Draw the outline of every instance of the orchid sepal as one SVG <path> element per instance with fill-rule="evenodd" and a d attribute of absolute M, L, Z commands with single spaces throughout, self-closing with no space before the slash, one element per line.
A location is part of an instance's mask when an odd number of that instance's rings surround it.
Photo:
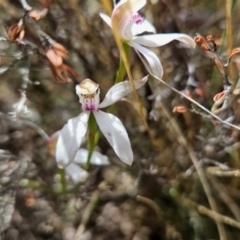
<path fill-rule="evenodd" d="M 62 168 L 67 166 L 73 161 L 76 154 L 79 148 L 86 133 L 88 126 L 88 121 L 90 113 L 90 112 L 85 111 L 87 112 L 83 112 L 77 117 L 73 118 L 68 121 L 60 131 L 56 147 L 56 160 L 58 164 L 58 166 Z"/>
<path fill-rule="evenodd" d="M 129 81 L 124 81 L 114 85 L 114 86 L 110 88 L 102 102 L 99 104 L 99 108 L 104 108 L 109 106 L 115 103 L 133 91 L 132 89 L 131 82 Z M 140 80 L 137 80 L 133 82 L 136 89 L 140 88 L 141 87 L 147 82 L 148 78 L 148 76 L 146 76 Z"/>
<path fill-rule="evenodd" d="M 116 154 L 123 162 L 129 165 L 131 165 L 133 161 L 133 154 L 130 141 L 127 133 L 125 128 L 122 123 L 117 117 L 112 114 L 103 112 L 103 111 L 98 110 L 100 111 L 94 112 L 93 113 L 94 115 L 98 125 L 101 131 L 106 138 Z"/>

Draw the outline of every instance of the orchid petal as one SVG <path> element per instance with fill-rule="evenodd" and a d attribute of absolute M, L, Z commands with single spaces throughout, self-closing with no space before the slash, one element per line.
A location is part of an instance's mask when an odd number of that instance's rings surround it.
<path fill-rule="evenodd" d="M 108 157 L 105 155 L 104 155 L 99 152 L 95 151 L 94 150 L 91 156 L 90 163 L 94 165 L 107 165 L 109 164 Z M 87 149 L 79 149 L 73 161 L 74 162 L 80 164 L 84 164 L 86 163 L 89 152 Z"/>
<path fill-rule="evenodd" d="M 94 115 L 98 125 L 101 131 L 106 138 L 118 157 L 125 163 L 129 165 L 131 165 L 133 161 L 133 154 L 129 138 L 125 128 L 119 119 L 115 116 L 109 113 L 101 112 L 103 111 L 99 111 L 97 112 L 93 112 Z"/>
<path fill-rule="evenodd" d="M 59 166 L 61 167 L 65 167 L 70 164 L 73 160 L 77 152 L 86 133 L 88 125 L 88 121 L 90 113 L 91 112 L 83 112 L 77 117 L 70 119 L 64 126 L 60 131 L 59 136 L 56 147 L 56 160 Z"/>
<path fill-rule="evenodd" d="M 111 27 L 112 27 L 111 20 L 111 18 L 107 15 L 103 13 L 98 14 L 100 15 L 100 16 L 104 21 L 106 23 Z"/>
<path fill-rule="evenodd" d="M 103 101 L 99 104 L 99 108 L 103 108 L 113 104 L 121 99 L 125 96 L 133 91 L 133 89 L 130 81 L 125 81 L 114 85 L 114 86 L 110 88 L 105 97 Z M 147 76 L 143 78 L 144 79 L 134 81 L 135 88 L 137 89 L 141 87 L 145 84 L 148 79 L 148 76 Z"/>
<path fill-rule="evenodd" d="M 68 166 L 66 168 L 66 172 L 70 177 L 74 183 L 84 182 L 87 178 L 89 174 L 88 173 L 88 172 L 83 169 L 73 162 L 74 163 L 72 163 Z"/>
<path fill-rule="evenodd" d="M 146 19 L 145 19 L 139 24 L 133 23 L 131 31 L 132 32 L 131 35 L 133 36 L 141 34 L 145 32 L 154 33 L 156 33 L 156 30 L 154 26 Z M 111 18 L 107 15 L 103 13 L 99 13 L 100 16 L 108 26 L 112 27 Z M 131 29 L 131 26 L 130 27 Z"/>
<path fill-rule="evenodd" d="M 194 48 L 195 48 L 196 44 L 193 38 L 186 34 L 178 33 L 171 33 L 167 34 L 157 34 L 149 35 L 137 36 L 133 37 L 132 41 L 138 44 L 149 47 L 157 47 L 165 45 L 170 42 L 174 40 L 177 40 L 189 45 Z"/>
<path fill-rule="evenodd" d="M 134 15 L 146 4 L 146 0 L 130 0 L 126 1 L 122 1 L 117 4 L 112 13 L 112 27 L 116 28 L 116 32 L 118 32 L 122 38 L 128 40 L 132 38 L 132 27 L 134 23 L 135 25 L 134 19 Z"/>
<path fill-rule="evenodd" d="M 133 47 L 145 66 L 149 73 L 153 75 L 161 78 L 163 74 L 163 68 L 161 63 L 159 59 L 155 53 L 150 50 L 146 48 L 141 46 L 138 44 L 134 42 L 130 42 L 129 44 Z"/>
<path fill-rule="evenodd" d="M 124 15 L 126 18 L 129 17 L 131 15 L 135 14 L 137 12 L 143 7 L 144 7 L 147 2 L 146 0 L 122 0 L 116 5 L 112 13 L 112 19 L 119 18 L 117 19 L 119 22 L 124 21 Z"/>
<path fill-rule="evenodd" d="M 132 28 L 131 32 L 132 30 L 132 36 L 135 36 L 141 34 L 145 32 L 154 33 L 156 33 L 156 30 L 154 26 L 146 19 L 144 19 L 141 23 L 137 24 L 133 24 Z"/>

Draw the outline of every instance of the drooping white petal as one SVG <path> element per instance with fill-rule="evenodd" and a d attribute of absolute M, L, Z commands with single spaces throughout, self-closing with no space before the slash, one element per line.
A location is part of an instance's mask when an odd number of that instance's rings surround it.
<path fill-rule="evenodd" d="M 104 21 L 106 23 L 111 27 L 112 27 L 111 20 L 111 18 L 107 15 L 103 13 L 98 14 L 100 15 L 100 16 Z"/>
<path fill-rule="evenodd" d="M 161 78 L 163 74 L 163 68 L 161 63 L 159 59 L 154 52 L 146 48 L 141 46 L 138 44 L 134 42 L 130 42 L 129 45 L 131 45 L 135 50 L 138 55 L 144 64 L 149 73 L 153 75 Z"/>
<path fill-rule="evenodd" d="M 88 172 L 83 169 L 73 162 L 68 166 L 66 168 L 66 172 L 70 177 L 74 183 L 84 182 L 87 178 L 89 174 L 88 173 Z"/>
<path fill-rule="evenodd" d="M 130 40 L 132 37 L 132 26 L 137 22 L 139 22 L 134 18 L 139 15 L 136 13 L 146 4 L 146 0 L 129 0 L 127 1 L 121 1 L 121 2 L 117 4 L 112 13 L 111 21 L 112 23 L 112 27 L 115 28 L 116 32 L 118 32 L 121 38 L 125 40 Z"/>
<path fill-rule="evenodd" d="M 59 136 L 56 147 L 56 160 L 60 168 L 61 167 L 65 167 L 70 164 L 73 160 L 77 152 L 86 133 L 88 125 L 88 121 L 90 113 L 91 112 L 83 112 L 77 117 L 70 119 L 64 126 L 60 131 Z"/>
<path fill-rule="evenodd" d="M 132 36 L 137 36 L 135 35 L 141 34 L 145 32 L 154 33 L 156 33 L 156 30 L 154 26 L 146 19 L 144 19 L 141 23 L 137 24 L 133 24 L 132 29 Z"/>
<path fill-rule="evenodd" d="M 132 41 L 138 44 L 149 47 L 157 47 L 162 46 L 174 40 L 177 40 L 189 45 L 194 48 L 195 48 L 196 44 L 193 38 L 186 34 L 178 33 L 170 33 L 168 34 L 155 34 L 149 35 L 137 36 L 133 37 Z"/>
<path fill-rule="evenodd" d="M 133 154 L 129 138 L 125 128 L 119 119 L 115 116 L 109 113 L 101 112 L 103 111 L 99 111 L 97 112 L 93 112 L 94 115 L 98 125 L 101 131 L 106 138 L 118 157 L 125 163 L 129 165 L 131 165 L 133 161 Z"/>
<path fill-rule="evenodd" d="M 99 108 L 103 108 L 113 104 L 118 101 L 125 96 L 133 91 L 130 81 L 125 81 L 114 85 L 114 86 L 110 88 L 102 102 L 99 104 Z M 148 76 L 147 76 L 143 78 L 144 79 L 134 81 L 135 88 L 137 89 L 141 87 L 145 84 L 148 79 Z"/>
<path fill-rule="evenodd" d="M 91 158 L 90 163 L 94 165 L 108 165 L 109 163 L 108 158 L 107 156 L 100 153 L 101 152 L 93 151 Z M 86 163 L 89 151 L 86 149 L 81 148 L 81 149 L 78 150 L 76 155 L 73 161 L 74 162 L 80 164 L 84 164 Z"/>

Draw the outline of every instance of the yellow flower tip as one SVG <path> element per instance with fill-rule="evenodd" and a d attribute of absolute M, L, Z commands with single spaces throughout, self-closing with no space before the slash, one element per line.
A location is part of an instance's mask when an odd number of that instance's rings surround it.
<path fill-rule="evenodd" d="M 97 90 L 99 88 L 99 84 L 98 84 L 94 82 L 90 79 L 86 79 L 83 81 L 79 84 L 78 83 L 77 89 L 77 93 L 85 95 L 94 94 Z"/>

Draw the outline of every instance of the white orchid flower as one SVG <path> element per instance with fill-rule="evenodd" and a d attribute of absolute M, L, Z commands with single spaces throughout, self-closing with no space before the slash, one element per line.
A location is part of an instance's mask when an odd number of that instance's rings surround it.
<path fill-rule="evenodd" d="M 162 46 L 174 40 L 177 40 L 184 43 L 189 45 L 192 47 L 196 46 L 195 42 L 192 37 L 186 34 L 179 33 L 157 34 L 151 34 L 138 36 L 139 34 L 143 34 L 145 32 L 152 33 L 156 33 L 154 26 L 142 17 L 138 12 L 146 3 L 146 0 L 121 0 L 115 7 L 112 13 L 111 18 L 105 14 L 100 13 L 101 18 L 111 27 L 115 29 L 119 34 L 122 41 L 132 46 L 151 75 L 161 78 L 163 74 L 163 68 L 161 63 L 157 55 L 146 47 L 157 47 Z"/>
<path fill-rule="evenodd" d="M 66 167 L 73 161 L 85 135 L 88 128 L 88 121 L 91 113 L 93 114 L 101 131 L 106 138 L 118 157 L 125 163 L 131 165 L 133 160 L 133 154 L 129 138 L 125 128 L 119 119 L 112 114 L 101 111 L 100 108 L 105 108 L 118 101 L 125 96 L 133 91 L 130 81 L 125 81 L 117 84 L 110 88 L 101 104 L 100 102 L 100 96 L 99 84 L 96 83 L 89 79 L 86 79 L 76 86 L 76 92 L 79 97 L 79 100 L 82 105 L 83 112 L 77 117 L 70 119 L 60 131 L 55 153 L 57 162 L 60 167 Z M 140 80 L 134 81 L 135 87 L 137 89 L 144 85 L 148 79 L 148 75 Z"/>
<path fill-rule="evenodd" d="M 74 183 L 84 182 L 87 178 L 89 174 L 88 172 L 79 166 L 79 165 L 83 165 L 86 164 L 87 159 L 88 155 L 88 150 L 82 148 L 78 150 L 74 159 L 72 163 L 69 164 L 66 168 L 66 173 L 67 173 Z M 90 161 L 92 165 L 103 166 L 107 165 L 109 164 L 108 157 L 98 152 L 94 151 L 93 150 Z"/>

